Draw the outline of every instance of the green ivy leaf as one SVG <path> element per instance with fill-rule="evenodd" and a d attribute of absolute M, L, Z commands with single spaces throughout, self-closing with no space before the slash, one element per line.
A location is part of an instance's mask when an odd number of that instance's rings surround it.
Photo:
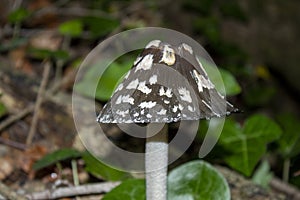
<path fill-rule="evenodd" d="M 74 149 L 64 148 L 66 149 L 61 149 L 48 154 L 41 159 L 34 163 L 33 168 L 34 170 L 38 170 L 49 166 L 54 164 L 58 162 L 73 158 L 76 158 L 80 156 L 81 154 L 81 153 Z"/>
<path fill-rule="evenodd" d="M 19 23 L 23 21 L 29 16 L 30 16 L 30 12 L 27 10 L 23 8 L 19 8 L 15 10 L 10 13 L 8 17 L 8 21 L 11 23 Z"/>
<path fill-rule="evenodd" d="M 66 22 L 65 22 L 60 25 L 59 28 L 59 32 L 64 35 L 72 37 L 77 37 L 81 35 L 83 30 L 83 25 L 82 21 L 78 20 L 71 20 Z"/>
<path fill-rule="evenodd" d="M 228 165 L 247 176 L 251 175 L 255 166 L 256 166 L 258 162 L 265 153 L 266 151 L 266 145 L 276 139 L 278 139 L 281 134 L 281 129 L 275 122 L 268 118 L 262 115 L 256 115 L 249 117 L 242 128 L 240 125 L 230 120 L 226 120 L 221 136 L 219 141 L 222 146 L 232 154 L 226 155 L 225 160 Z"/>
<path fill-rule="evenodd" d="M 62 50 L 58 50 L 54 51 L 46 49 L 30 48 L 28 50 L 29 55 L 37 59 L 41 59 L 43 60 L 47 58 L 52 58 L 56 60 L 66 60 L 70 57 L 69 56 L 68 52 Z"/>
<path fill-rule="evenodd" d="M 121 200 L 119 199 L 126 200 L 144 200 L 146 199 L 145 194 L 146 194 L 145 187 L 145 180 L 137 179 L 131 179 L 125 181 L 121 184 L 112 190 L 104 196 L 103 200 Z"/>
<path fill-rule="evenodd" d="M 121 64 L 116 62 L 112 63 L 104 72 L 102 75 L 100 81 L 97 75 L 98 73 L 99 75 L 99 70 L 103 70 L 98 66 L 94 66 L 90 67 L 84 76 L 82 80 L 75 85 L 75 90 L 81 94 L 90 97 L 94 98 L 94 97 L 99 100 L 106 101 L 110 98 L 118 82 L 127 71 L 131 68 L 133 61 L 128 61 Z M 95 92 L 90 89 L 92 84 L 93 85 L 94 85 L 97 84 L 97 88 Z"/>
<path fill-rule="evenodd" d="M 180 166 L 171 171 L 168 178 L 168 200 L 205 200 L 209 199 L 220 200 L 230 200 L 230 190 L 228 185 L 224 177 L 213 167 L 209 164 L 203 161 L 194 161 L 187 163 Z"/>
<path fill-rule="evenodd" d="M 122 171 L 117 170 L 106 165 L 101 162 L 92 155 L 89 153 L 87 152 L 83 154 L 83 159 L 85 162 L 86 168 L 85 166 L 86 171 L 97 177 L 100 177 L 105 180 L 115 181 L 120 180 L 124 180 L 124 179 L 129 177 L 130 176 L 129 174 Z"/>
<path fill-rule="evenodd" d="M 285 114 L 278 117 L 277 116 L 277 120 L 281 126 L 283 130 L 284 134 L 283 133 L 278 141 L 279 145 L 279 151 L 282 156 L 286 158 L 290 158 L 295 156 L 299 154 L 300 152 L 300 131 L 299 133 L 300 127 L 300 121 L 294 116 L 290 114 Z"/>
<path fill-rule="evenodd" d="M 91 31 L 93 37 L 101 37 L 109 33 L 115 29 L 119 26 L 119 21 L 115 19 L 111 18 L 101 17 L 94 17 L 90 16 L 88 17 L 84 17 L 83 19 L 83 23 L 87 26 L 87 30 Z"/>

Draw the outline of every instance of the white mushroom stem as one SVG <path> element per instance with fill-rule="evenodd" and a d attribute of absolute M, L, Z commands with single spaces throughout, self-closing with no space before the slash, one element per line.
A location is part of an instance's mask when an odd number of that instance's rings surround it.
<path fill-rule="evenodd" d="M 167 200 L 167 180 L 168 158 L 168 127 L 166 123 L 161 131 L 150 138 L 149 135 L 153 135 L 153 129 L 150 127 L 155 124 L 151 124 L 147 129 L 147 135 L 146 148 L 145 159 L 146 181 L 146 200 Z"/>

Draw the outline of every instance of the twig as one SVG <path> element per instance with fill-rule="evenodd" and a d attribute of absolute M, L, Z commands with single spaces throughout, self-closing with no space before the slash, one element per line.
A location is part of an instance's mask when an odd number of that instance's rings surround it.
<path fill-rule="evenodd" d="M 0 194 L 6 198 L 10 200 L 26 200 L 26 198 L 21 196 L 20 196 L 13 191 L 8 187 L 5 185 L 0 181 Z"/>
<path fill-rule="evenodd" d="M 270 186 L 276 190 L 288 195 L 289 197 L 289 199 L 300 199 L 300 191 L 296 188 L 289 184 L 284 182 L 279 179 L 274 177 L 270 182 Z"/>
<path fill-rule="evenodd" d="M 31 200 L 48 199 L 54 199 L 66 197 L 82 195 L 95 194 L 105 193 L 108 192 L 120 184 L 120 182 L 103 182 L 105 183 L 90 184 L 77 186 L 62 188 L 60 188 L 52 190 L 48 190 L 41 192 L 26 195 L 27 198 Z"/>
<path fill-rule="evenodd" d="M 34 108 L 34 107 L 35 106 L 31 105 L 29 106 L 19 113 L 12 116 L 3 121 L 0 125 L 0 132 L 10 125 L 14 123 L 16 121 L 21 119 L 30 113 L 33 112 Z"/>
<path fill-rule="evenodd" d="M 44 68 L 42 81 L 38 92 L 37 98 L 34 109 L 34 113 L 28 136 L 27 135 L 26 143 L 29 147 L 30 144 L 31 146 L 32 140 L 36 131 L 37 124 L 38 120 L 39 110 L 40 112 L 40 107 L 42 103 L 44 95 L 46 88 L 47 82 L 48 82 L 51 65 L 49 61 L 48 60 L 44 62 L 45 64 Z"/>
<path fill-rule="evenodd" d="M 76 73 L 77 75 L 77 70 L 74 70 L 64 76 L 62 79 L 57 82 L 54 83 L 52 87 L 53 88 L 51 88 L 47 91 L 46 96 L 52 96 L 59 91 L 60 87 L 65 84 L 66 84 L 74 79 L 75 79 Z"/>
<path fill-rule="evenodd" d="M 26 148 L 27 146 L 25 144 L 17 142 L 11 140 L 5 139 L 1 137 L 0 138 L 0 143 L 4 144 L 11 147 L 18 149 L 23 151 L 27 149 Z"/>
<path fill-rule="evenodd" d="M 287 157 L 284 161 L 283 169 L 283 173 L 282 177 L 283 181 L 287 183 L 289 182 L 290 164 L 290 159 L 288 158 Z"/>

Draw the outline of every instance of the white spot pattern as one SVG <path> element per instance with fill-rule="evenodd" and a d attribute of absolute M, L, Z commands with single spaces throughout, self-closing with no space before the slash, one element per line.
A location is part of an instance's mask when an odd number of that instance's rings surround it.
<path fill-rule="evenodd" d="M 150 101 L 148 102 L 143 102 L 139 104 L 139 107 L 144 108 L 153 108 L 156 104 L 156 102 Z M 142 111 L 141 114 L 143 114 Z"/>
<path fill-rule="evenodd" d="M 189 111 L 194 112 L 196 110 L 191 106 L 189 104 L 188 109 Z"/>
<path fill-rule="evenodd" d="M 177 112 L 178 108 L 179 107 L 175 105 L 172 110 L 174 113 Z"/>
<path fill-rule="evenodd" d="M 152 47 L 150 46 L 158 47 L 159 47 L 159 46 L 161 42 L 160 40 L 154 40 L 152 41 L 151 41 L 147 44 L 145 48 L 147 48 L 145 49 Z"/>
<path fill-rule="evenodd" d="M 123 103 L 121 102 L 125 103 L 128 103 L 132 105 L 134 104 L 134 98 L 130 97 L 130 95 L 122 96 L 122 95 L 118 97 L 115 103 L 118 104 Z"/>
<path fill-rule="evenodd" d="M 156 83 L 157 81 L 157 75 L 154 75 L 150 77 L 149 81 L 150 85 L 152 85 Z"/>
<path fill-rule="evenodd" d="M 162 108 L 159 112 L 156 113 L 159 115 L 165 115 L 167 111 L 167 110 Z"/>
<path fill-rule="evenodd" d="M 146 94 L 148 94 L 153 90 L 151 89 L 150 88 L 146 86 L 146 82 L 144 81 L 142 82 L 140 82 L 137 89 L 142 92 Z"/>
<path fill-rule="evenodd" d="M 151 54 L 147 54 L 149 55 L 144 56 L 142 61 L 138 63 L 138 65 L 136 67 L 135 72 L 137 72 L 139 70 L 150 70 L 152 66 L 153 62 L 153 55 Z"/>
<path fill-rule="evenodd" d="M 163 86 L 162 85 L 159 91 L 159 95 L 162 96 L 164 95 L 170 98 L 172 97 L 172 89 L 171 88 L 167 88 L 166 91 L 165 91 Z"/>
<path fill-rule="evenodd" d="M 196 70 L 193 70 L 191 73 L 192 76 L 196 82 L 198 87 L 198 91 L 201 92 L 203 92 L 203 88 L 201 83 L 200 76 Z"/>
<path fill-rule="evenodd" d="M 136 79 L 132 81 L 131 81 L 126 88 L 127 89 L 136 89 L 139 83 L 139 81 L 140 80 Z"/>
<path fill-rule="evenodd" d="M 125 117 L 127 113 L 128 115 L 129 111 L 130 110 L 124 111 L 118 110 L 117 109 L 116 114 L 123 116 L 121 117 Z"/>
<path fill-rule="evenodd" d="M 191 54 L 193 54 L 193 50 L 192 47 L 191 47 L 188 45 L 184 43 L 182 43 L 182 47 Z"/>
<path fill-rule="evenodd" d="M 182 87 L 183 88 L 178 88 L 178 91 L 180 95 L 181 100 L 191 103 L 192 101 L 191 95 L 190 94 L 190 90 L 189 92 L 186 88 Z"/>

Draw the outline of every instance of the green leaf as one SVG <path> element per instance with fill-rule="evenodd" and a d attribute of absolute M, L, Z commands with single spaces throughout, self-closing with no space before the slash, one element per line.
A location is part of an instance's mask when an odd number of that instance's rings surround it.
<path fill-rule="evenodd" d="M 15 10 L 10 13 L 8 17 L 8 21 L 11 23 L 19 23 L 23 21 L 29 16 L 30 16 L 30 12 L 27 10 L 23 8 L 19 8 Z"/>
<path fill-rule="evenodd" d="M 59 32 L 64 35 L 73 37 L 77 37 L 81 35 L 83 30 L 83 25 L 82 21 L 78 20 L 71 20 L 66 22 L 65 22 L 60 25 L 59 28 Z"/>
<path fill-rule="evenodd" d="M 91 31 L 93 37 L 101 37 L 109 33 L 115 29 L 119 26 L 119 21 L 115 19 L 111 18 L 99 17 L 94 17 L 88 16 L 90 17 L 84 17 L 83 19 L 83 23 L 87 26 L 87 30 Z"/>
<path fill-rule="evenodd" d="M 228 165 L 247 176 L 251 175 L 255 166 L 256 166 L 258 162 L 265 153 L 267 144 L 279 138 L 281 131 L 280 127 L 276 123 L 270 119 L 262 115 L 256 115 L 251 116 L 245 123 L 244 127 L 240 127 L 240 125 L 230 120 L 226 120 L 221 136 L 219 141 L 222 146 L 232 154 L 226 155 L 225 160 Z"/>
<path fill-rule="evenodd" d="M 268 188 L 269 183 L 271 180 L 273 176 L 273 174 L 274 173 L 270 172 L 270 167 L 269 163 L 265 160 L 263 160 L 263 161 L 255 172 L 252 178 L 252 181 L 257 184 L 260 185 L 265 188 Z"/>
<path fill-rule="evenodd" d="M 294 116 L 290 114 L 285 114 L 278 117 L 277 116 L 277 121 L 278 121 L 282 128 L 284 133 L 283 133 L 278 141 L 279 145 L 279 151 L 281 155 L 285 158 L 290 158 L 295 156 L 299 154 L 300 152 L 300 121 Z"/>
<path fill-rule="evenodd" d="M 0 104 L 0 118 L 6 115 L 7 113 L 7 109 L 3 103 L 1 101 Z"/>
<path fill-rule="evenodd" d="M 168 200 L 206 200 L 210 199 L 217 200 L 230 200 L 230 192 L 229 187 L 224 177 L 213 167 L 209 164 L 203 161 L 194 161 L 187 163 L 180 166 L 171 171 L 168 178 Z"/>
<path fill-rule="evenodd" d="M 201 59 L 201 62 L 207 73 L 210 79 L 215 86 L 218 91 L 222 94 L 225 95 L 225 94 L 229 96 L 238 94 L 241 92 L 241 88 L 232 74 L 228 71 L 224 69 L 218 68 L 214 66 L 210 63 L 209 62 L 204 60 L 205 59 Z M 223 87 L 224 85 L 225 90 L 224 92 Z M 218 76 L 219 74 L 220 72 L 220 76 Z"/>
<path fill-rule="evenodd" d="M 80 156 L 81 154 L 81 153 L 74 149 L 64 148 L 66 149 L 61 149 L 48 154 L 41 159 L 34 163 L 33 168 L 34 170 L 38 170 L 49 166 L 54 164 L 58 162 L 73 158 L 76 158 Z"/>
<path fill-rule="evenodd" d="M 103 200 L 121 200 L 119 199 L 126 200 L 144 200 L 146 199 L 145 194 L 146 194 L 145 187 L 145 180 L 137 179 L 131 179 L 125 181 L 121 184 L 112 190 L 104 196 Z"/>
<path fill-rule="evenodd" d="M 117 170 L 106 165 L 101 162 L 96 158 L 92 155 L 89 153 L 87 152 L 83 154 L 83 158 L 85 162 L 86 168 L 85 166 L 86 171 L 97 177 L 100 177 L 105 180 L 112 181 L 123 180 L 131 176 L 129 174 L 122 171 Z"/>
<path fill-rule="evenodd" d="M 99 100 L 106 101 L 110 98 L 118 82 L 127 71 L 129 70 L 133 63 L 133 61 L 128 61 L 122 64 L 115 62 L 110 65 L 104 72 L 100 78 L 97 74 L 99 74 L 99 70 L 102 70 L 101 67 L 95 65 L 90 67 L 87 72 L 84 76 L 82 80 L 75 85 L 75 90 L 81 94 L 90 97 L 94 98 L 94 97 Z M 91 85 L 94 85 L 97 84 L 97 90 L 92 92 Z"/>
<path fill-rule="evenodd" d="M 29 48 L 28 52 L 30 55 L 31 56 L 37 59 L 41 59 L 43 60 L 47 58 L 52 58 L 56 60 L 66 60 L 70 57 L 69 56 L 68 52 L 61 50 L 52 51 L 47 49 Z"/>

